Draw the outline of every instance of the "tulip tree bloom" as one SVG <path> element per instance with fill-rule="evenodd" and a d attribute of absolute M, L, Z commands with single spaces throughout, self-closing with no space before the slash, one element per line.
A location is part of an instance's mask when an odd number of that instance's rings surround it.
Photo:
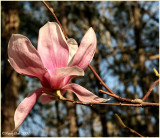
<path fill-rule="evenodd" d="M 54 100 L 54 95 L 56 99 L 57 95 L 61 100 L 63 94 L 68 90 L 72 91 L 76 95 L 80 101 L 87 102 L 105 102 L 106 100 L 98 97 L 91 92 L 79 85 L 75 84 L 69 84 L 69 80 L 73 77 L 78 76 L 84 76 L 84 71 L 92 59 L 95 52 L 96 46 L 96 36 L 94 30 L 91 28 L 87 31 L 82 40 L 79 47 L 77 43 L 73 38 L 66 40 L 58 24 L 53 22 L 48 22 L 39 30 L 38 45 L 37 51 L 32 45 L 29 39 L 23 35 L 17 34 L 13 34 L 10 39 L 8 47 L 8 53 L 9 61 L 12 67 L 19 73 L 26 76 L 37 78 L 41 81 L 43 88 L 39 88 L 34 91 L 20 103 L 15 112 L 14 118 L 15 124 L 15 129 L 17 129 L 22 123 L 34 105 L 37 99 L 41 96 L 41 103 L 46 104 Z"/>

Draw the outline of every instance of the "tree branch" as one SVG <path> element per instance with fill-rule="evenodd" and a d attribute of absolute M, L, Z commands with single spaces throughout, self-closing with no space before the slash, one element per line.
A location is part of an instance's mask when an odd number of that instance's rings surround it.
<path fill-rule="evenodd" d="M 157 80 L 152 84 L 150 88 L 146 94 L 142 99 L 142 101 L 145 101 L 148 97 L 152 91 L 154 86 L 159 82 L 159 79 Z"/>
<path fill-rule="evenodd" d="M 94 74 L 100 82 L 101 85 L 112 94 L 116 95 L 115 94 L 106 84 L 105 84 L 101 78 L 96 72 L 93 67 L 89 64 L 89 67 L 90 69 Z"/>
<path fill-rule="evenodd" d="M 63 99 L 58 99 L 62 101 L 72 102 L 74 104 L 79 104 L 88 106 L 99 105 L 103 105 L 118 106 L 122 106 L 137 107 L 158 107 L 159 105 L 159 103 L 151 103 L 145 102 L 133 104 L 119 103 L 108 103 L 94 102 L 87 102 L 89 103 L 85 102 L 82 102 L 69 99 L 65 98 L 61 98 Z M 54 96 L 53 99 L 51 96 L 51 99 L 55 100 Z"/>
<path fill-rule="evenodd" d="M 159 54 L 151 56 L 150 55 L 149 60 L 159 59 Z"/>

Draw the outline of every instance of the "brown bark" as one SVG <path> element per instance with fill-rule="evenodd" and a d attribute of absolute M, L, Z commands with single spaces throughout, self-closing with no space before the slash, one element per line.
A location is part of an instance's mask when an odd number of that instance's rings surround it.
<path fill-rule="evenodd" d="M 7 55 L 8 42 L 11 35 L 11 34 L 16 33 L 18 32 L 19 22 L 18 11 L 16 5 L 17 7 L 17 2 L 3 2 L 2 5 L 3 18 L 2 23 L 3 27 L 2 36 L 2 52 L 3 50 L 2 56 L 2 60 L 4 63 L 4 65 L 2 67 L 2 108 L 2 136 L 6 137 L 11 136 L 16 136 L 14 135 L 8 135 L 8 133 L 12 131 L 14 128 L 14 113 L 17 106 L 16 101 L 18 96 L 18 92 L 20 84 L 20 81 L 17 75 L 17 74 L 10 65 L 7 60 L 8 59 Z"/>
<path fill-rule="evenodd" d="M 77 137 L 78 135 L 77 119 L 76 112 L 75 107 L 76 109 L 75 104 L 68 102 L 66 103 L 67 107 L 68 114 L 69 128 L 69 136 L 72 137 Z M 66 97 L 69 99 L 74 99 L 74 96 L 72 92 L 68 91 L 66 94 Z"/>
<path fill-rule="evenodd" d="M 142 27 L 141 23 L 142 17 L 140 11 L 139 6 L 137 2 L 133 2 L 133 7 L 134 23 L 134 29 L 135 39 L 135 43 L 137 48 L 135 49 L 138 51 L 139 57 L 139 63 L 138 61 L 139 65 L 138 66 L 140 71 L 140 75 L 138 76 L 140 76 L 142 81 L 140 85 L 141 85 L 143 93 L 144 94 L 148 91 L 150 84 L 149 85 L 150 80 L 149 82 L 149 77 L 144 77 L 147 76 L 143 73 L 145 73 L 145 61 L 146 61 L 144 48 L 143 46 L 141 37 L 142 33 Z M 152 121 L 151 123 L 151 115 L 148 110 L 148 108 L 143 109 L 145 110 L 145 119 L 147 127 L 147 131 L 150 135 L 151 137 L 153 133 L 154 133 Z"/>
<path fill-rule="evenodd" d="M 60 129 L 61 125 L 59 114 L 58 106 L 59 102 L 57 101 L 55 101 L 56 108 L 57 120 L 57 128 L 56 126 L 57 132 L 57 136 L 60 137 L 61 137 Z"/>
<path fill-rule="evenodd" d="M 104 110 L 104 107 L 102 106 L 100 106 L 100 118 L 102 126 L 102 135 L 103 137 L 107 137 L 108 136 L 107 131 L 107 125 L 106 116 L 105 118 L 106 112 L 108 110 Z M 94 57 L 94 66 L 96 71 L 100 76 L 99 62 L 98 56 L 99 52 L 97 47 Z M 102 87 L 100 84 L 98 79 L 96 79 L 96 86 L 98 86 L 98 89 L 101 89 Z M 103 94 L 101 93 L 98 94 L 100 95 L 98 96 L 103 97 Z"/>

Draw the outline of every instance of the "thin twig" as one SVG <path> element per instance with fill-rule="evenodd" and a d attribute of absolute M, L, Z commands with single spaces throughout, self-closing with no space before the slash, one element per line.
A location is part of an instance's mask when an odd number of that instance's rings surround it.
<path fill-rule="evenodd" d="M 148 97 L 152 91 L 154 86 L 159 82 L 159 79 L 157 80 L 152 84 L 150 88 L 146 94 L 143 98 L 142 101 L 145 101 Z"/>
<path fill-rule="evenodd" d="M 149 60 L 159 59 L 160 55 L 159 57 L 159 54 L 151 56 L 150 55 Z"/>
<path fill-rule="evenodd" d="M 51 9 L 46 3 L 47 2 L 42 1 L 42 2 L 48 9 L 52 14 L 61 28 L 61 29 L 64 34 L 66 38 L 67 40 L 68 38 L 61 24 L 55 14 Z"/>
<path fill-rule="evenodd" d="M 115 98 L 117 98 L 117 95 L 113 94 L 110 93 L 103 90 L 99 90 L 99 92 L 109 95 Z"/>
<path fill-rule="evenodd" d="M 106 90 L 110 92 L 110 93 L 115 95 L 115 94 L 104 82 L 101 78 L 96 72 L 93 67 L 89 64 L 89 67 L 94 74 L 100 82 L 101 84 L 102 85 L 103 85 Z"/>
<path fill-rule="evenodd" d="M 141 134 L 134 130 L 125 125 L 121 118 L 117 115 L 119 114 L 116 114 L 114 115 L 117 123 L 122 127 L 128 130 L 132 133 L 137 135 L 141 137 L 145 137 L 141 135 Z"/>
<path fill-rule="evenodd" d="M 117 99 L 122 102 L 127 102 L 132 104 L 139 104 L 144 106 L 148 105 L 146 106 L 153 104 L 153 106 L 159 105 L 157 104 L 159 103 L 154 103 L 156 104 L 152 103 L 148 104 L 148 102 L 144 102 L 143 100 L 139 99 L 128 99 L 120 97 L 116 95 L 113 95 L 109 93 L 102 90 L 98 90 L 101 92 L 111 96 Z M 123 104 L 126 105 L 128 106 L 128 104 Z M 132 105 L 131 104 L 131 106 L 132 106 Z M 138 105 L 136 105 L 136 106 L 137 106 Z"/>
<path fill-rule="evenodd" d="M 114 94 L 111 94 L 105 91 L 101 90 L 99 90 L 100 92 L 111 96 L 115 98 L 120 101 L 125 102 L 133 103 L 131 102 L 134 100 L 130 99 L 124 98 L 118 96 Z"/>

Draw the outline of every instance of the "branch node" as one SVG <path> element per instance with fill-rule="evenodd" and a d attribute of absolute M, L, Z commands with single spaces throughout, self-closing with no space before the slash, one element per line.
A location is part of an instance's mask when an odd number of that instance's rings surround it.
<path fill-rule="evenodd" d="M 135 103 L 139 104 L 143 103 L 143 100 L 141 99 L 135 99 L 130 102 Z"/>

